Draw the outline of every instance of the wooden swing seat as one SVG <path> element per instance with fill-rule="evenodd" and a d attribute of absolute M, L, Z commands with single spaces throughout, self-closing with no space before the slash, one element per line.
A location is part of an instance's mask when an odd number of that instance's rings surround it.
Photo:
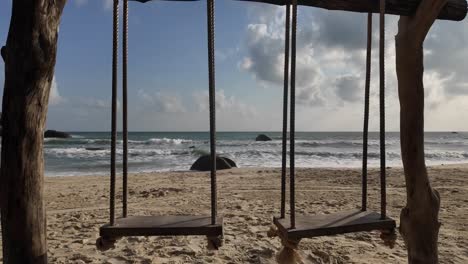
<path fill-rule="evenodd" d="M 219 237 L 223 235 L 222 223 L 223 219 L 221 217 L 217 218 L 217 223 L 214 225 L 211 224 L 211 217 L 206 215 L 200 216 L 131 216 L 124 218 L 120 218 L 116 219 L 114 225 L 106 224 L 100 228 L 100 237 L 117 238 L 127 236 L 188 236 L 197 235 L 211 237 Z"/>
<path fill-rule="evenodd" d="M 376 230 L 392 230 L 397 226 L 394 220 L 390 218 L 381 219 L 381 215 L 375 212 L 370 211 L 353 210 L 347 211 L 323 215 L 302 215 L 296 216 L 296 229 L 290 229 L 290 218 L 274 218 L 274 223 L 283 237 L 287 239 L 298 239 L 342 234 L 356 232 L 366 232 Z"/>

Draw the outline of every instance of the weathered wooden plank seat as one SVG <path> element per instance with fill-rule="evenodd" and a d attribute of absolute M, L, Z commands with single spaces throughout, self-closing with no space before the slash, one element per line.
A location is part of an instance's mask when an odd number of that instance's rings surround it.
<path fill-rule="evenodd" d="M 106 224 L 100 228 L 100 236 L 108 238 L 130 236 L 187 236 L 191 235 L 210 236 L 222 236 L 223 232 L 222 225 L 223 218 L 219 217 L 215 225 L 211 225 L 211 216 L 206 215 L 198 216 L 189 216 L 186 215 L 182 216 L 131 216 L 124 218 L 116 218 L 114 225 Z"/>
<path fill-rule="evenodd" d="M 392 230 L 397 226 L 393 219 L 386 217 L 382 219 L 380 214 L 372 211 L 362 211 L 357 209 L 348 211 L 329 214 L 309 215 L 300 215 L 296 216 L 296 225 L 294 229 L 291 229 L 290 220 L 289 218 L 274 218 L 274 222 L 283 237 L 294 240 L 313 237 L 334 235 L 346 233 L 379 230 Z"/>

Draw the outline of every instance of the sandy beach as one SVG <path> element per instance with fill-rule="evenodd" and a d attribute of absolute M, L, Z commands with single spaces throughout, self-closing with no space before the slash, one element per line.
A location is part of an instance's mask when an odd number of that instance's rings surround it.
<path fill-rule="evenodd" d="M 102 176 L 46 177 L 46 204 L 47 212 L 49 259 L 50 263 L 275 263 L 275 255 L 280 248 L 279 238 L 269 238 L 267 234 L 273 217 L 279 214 L 280 169 L 263 168 L 218 171 L 219 214 L 224 217 L 224 245 L 219 251 L 206 250 L 206 239 L 202 237 L 132 237 L 120 239 L 113 250 L 102 252 L 96 250 L 95 245 L 99 227 L 108 221 L 108 200 L 109 178 Z M 170 214 L 209 214 L 209 173 L 191 172 L 156 173 L 134 174 L 129 177 L 129 211 L 131 215 Z M 442 224 L 439 239 L 440 263 L 468 263 L 468 165 L 447 165 L 428 168 L 430 177 L 435 188 L 440 192 L 442 199 L 440 217 Z M 297 214 L 330 213 L 345 209 L 357 208 L 360 203 L 360 170 L 356 169 L 297 169 Z M 302 257 L 305 263 L 406 263 L 406 252 L 402 238 L 398 237 L 395 248 L 391 249 L 383 245 L 378 232 L 373 232 L 307 239 L 303 240 L 300 245 Z M 405 187 L 401 168 L 389 168 L 388 173 L 388 215 L 398 221 L 400 211 L 405 203 Z M 379 210 L 378 170 L 371 169 L 369 177 L 369 201 L 371 209 Z M 122 197 L 120 191 L 116 198 Z"/>

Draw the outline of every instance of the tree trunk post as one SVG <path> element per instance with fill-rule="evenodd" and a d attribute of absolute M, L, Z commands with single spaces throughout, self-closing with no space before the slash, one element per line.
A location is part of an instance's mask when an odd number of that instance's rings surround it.
<path fill-rule="evenodd" d="M 5 62 L 5 78 L 2 111 L 2 140 L 0 182 L 0 196 L 3 250 L 3 263 L 33 263 L 38 264 L 47 263 L 46 224 L 45 210 L 43 200 L 43 180 L 44 173 L 43 150 L 43 134 L 45 123 L 50 89 L 55 67 L 59 22 L 66 0 L 25 0 L 13 2 L 11 21 L 6 45 L 2 50 L 2 56 Z"/>
<path fill-rule="evenodd" d="M 438 192 L 431 187 L 426 169 L 424 153 L 424 95 L 423 74 L 424 70 L 423 63 L 423 42 L 429 30 L 447 0 L 423 0 L 419 6 L 414 16 L 410 17 L 400 17 L 398 25 L 398 33 L 395 38 L 396 42 L 396 67 L 400 105 L 400 128 L 401 150 L 405 177 L 407 196 L 407 205 L 401 210 L 400 221 L 400 231 L 407 247 L 409 264 L 431 264 L 438 263 L 438 236 L 440 224 L 438 218 L 440 199 Z"/>

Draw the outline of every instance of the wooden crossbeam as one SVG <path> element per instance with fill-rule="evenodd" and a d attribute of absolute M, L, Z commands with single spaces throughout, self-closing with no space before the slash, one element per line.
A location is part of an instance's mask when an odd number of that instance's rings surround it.
<path fill-rule="evenodd" d="M 298 0 L 299 5 L 315 7 L 331 10 L 338 10 L 356 12 L 366 13 L 370 12 L 375 13 L 379 13 L 379 0 Z M 447 3 L 440 13 L 437 19 L 446 20 L 461 21 L 467 16 L 467 2 L 464 0 L 448 0 Z M 421 0 L 386 0 L 386 13 L 395 15 L 410 16 L 414 14 Z M 254 2 L 259 2 L 279 5 L 283 5 L 292 1 L 284 0 L 241 0 L 239 1 Z"/>

